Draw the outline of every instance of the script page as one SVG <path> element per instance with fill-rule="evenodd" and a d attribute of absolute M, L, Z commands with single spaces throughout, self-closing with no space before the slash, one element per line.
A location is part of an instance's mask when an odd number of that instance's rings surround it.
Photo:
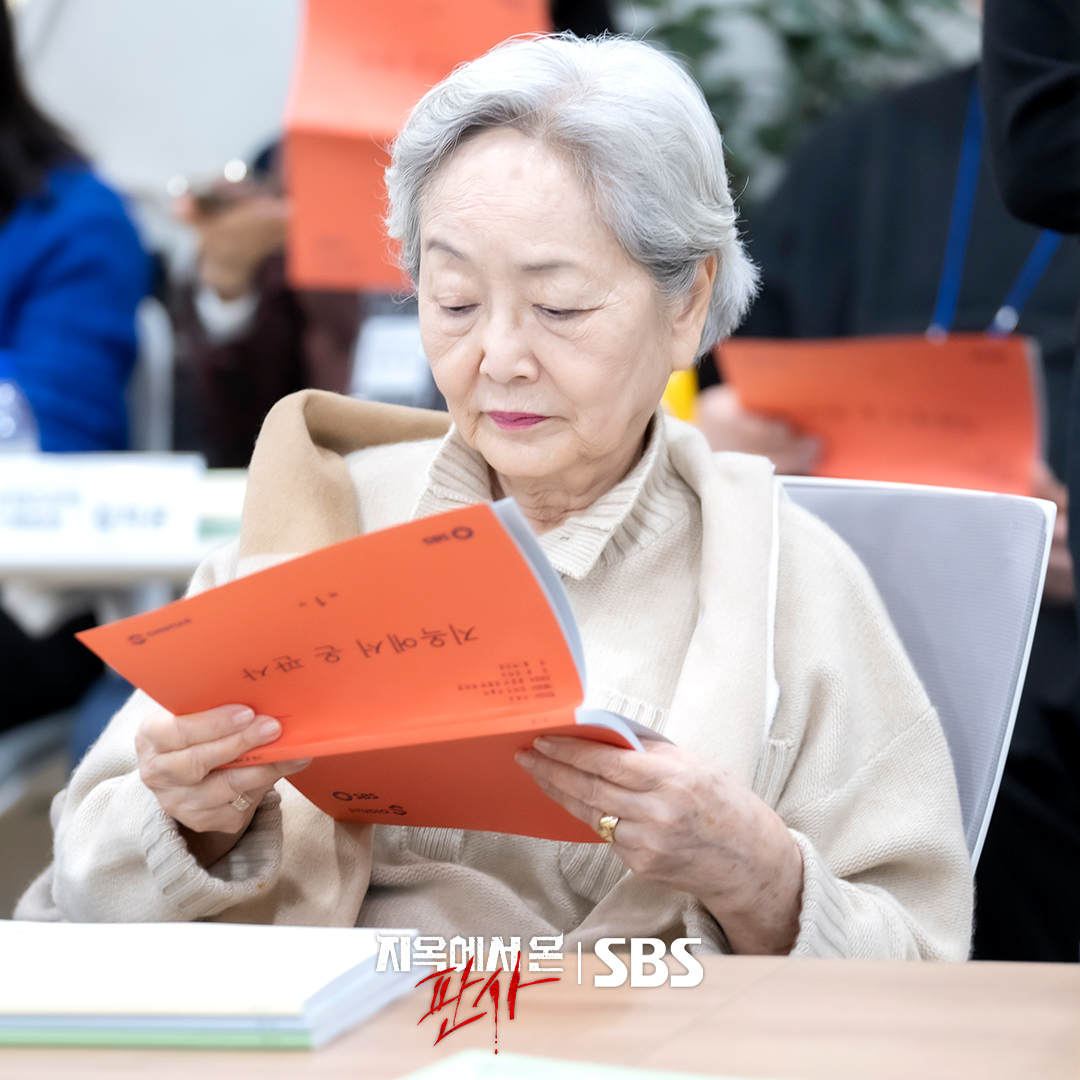
<path fill-rule="evenodd" d="M 282 738 L 242 761 L 270 761 L 423 742 L 437 733 L 467 738 L 528 725 L 528 716 L 566 711 L 568 724 L 582 699 L 582 685 L 558 621 L 534 573 L 489 506 L 481 504 L 354 538 L 159 609 L 83 633 L 79 638 L 126 678 L 177 715 L 229 704 L 244 704 L 283 722 Z"/>
<path fill-rule="evenodd" d="M 813 471 L 814 475 L 1031 494 L 1032 466 L 1039 448 L 1038 412 L 1028 342 L 1021 337 L 993 338 L 980 334 L 953 334 L 941 341 L 930 341 L 924 334 L 820 340 L 729 339 L 720 347 L 719 360 L 725 376 L 747 411 L 784 420 L 797 430 L 820 437 L 823 451 Z"/>

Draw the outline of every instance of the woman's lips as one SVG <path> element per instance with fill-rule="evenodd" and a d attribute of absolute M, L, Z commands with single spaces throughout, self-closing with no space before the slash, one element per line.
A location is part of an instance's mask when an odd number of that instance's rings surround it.
<path fill-rule="evenodd" d="M 547 419 L 547 416 L 539 414 L 515 412 L 503 412 L 491 411 L 487 414 L 497 426 L 504 430 L 517 430 L 531 427 Z"/>

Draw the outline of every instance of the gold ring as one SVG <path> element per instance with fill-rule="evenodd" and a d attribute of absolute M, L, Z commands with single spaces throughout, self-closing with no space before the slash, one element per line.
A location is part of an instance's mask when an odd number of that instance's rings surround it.
<path fill-rule="evenodd" d="M 232 801 L 230 805 L 239 813 L 244 813 L 250 808 L 251 804 L 246 798 L 244 794 L 240 794 L 236 799 Z"/>
<path fill-rule="evenodd" d="M 619 817 L 611 814 L 605 814 L 600 819 L 597 831 L 604 841 L 608 843 L 615 843 L 615 832 L 619 822 Z"/>

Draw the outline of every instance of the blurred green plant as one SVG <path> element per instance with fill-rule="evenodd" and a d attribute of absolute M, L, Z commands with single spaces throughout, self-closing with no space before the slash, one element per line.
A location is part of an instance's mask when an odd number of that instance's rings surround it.
<path fill-rule="evenodd" d="M 624 24 L 686 59 L 723 131 L 734 188 L 752 201 L 765 197 L 781 170 L 783 162 L 815 122 L 833 110 L 883 89 L 911 81 L 959 62 L 956 49 L 944 45 L 942 26 L 965 33 L 974 47 L 977 19 L 968 0 L 692 0 L 635 0 L 622 4 Z M 765 62 L 747 67 L 745 61 L 748 50 Z"/>

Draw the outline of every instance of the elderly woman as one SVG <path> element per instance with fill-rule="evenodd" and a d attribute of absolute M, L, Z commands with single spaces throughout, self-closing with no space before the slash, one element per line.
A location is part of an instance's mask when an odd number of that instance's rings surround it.
<path fill-rule="evenodd" d="M 138 693 L 117 716 L 54 804 L 55 862 L 21 901 L 20 917 L 82 920 L 222 920 L 413 926 L 440 936 L 566 934 L 566 948 L 607 936 L 699 937 L 714 950 L 812 955 L 964 959 L 968 950 L 973 886 L 950 759 L 937 719 L 861 564 L 826 527 L 782 497 L 765 458 L 712 454 L 701 434 L 657 411 L 667 379 L 732 329 L 750 302 L 755 276 L 737 237 L 718 133 L 700 92 L 677 64 L 640 42 L 550 37 L 512 42 L 457 70 L 418 103 L 397 140 L 389 173 L 390 228 L 417 289 L 424 345 L 454 425 L 438 415 L 376 406 L 309 391 L 280 402 L 266 422 L 253 461 L 240 545 L 212 556 L 192 584 L 196 591 L 344 537 L 491 498 L 514 496 L 564 580 L 582 630 L 590 677 L 589 705 L 629 715 L 668 737 L 636 753 L 573 739 L 542 739 L 518 756 L 523 775 L 612 842 L 583 846 L 498 834 L 334 823 L 283 780 L 306 762 L 214 771 L 246 749 L 275 740 L 281 725 L 238 704 L 175 718 Z"/>

